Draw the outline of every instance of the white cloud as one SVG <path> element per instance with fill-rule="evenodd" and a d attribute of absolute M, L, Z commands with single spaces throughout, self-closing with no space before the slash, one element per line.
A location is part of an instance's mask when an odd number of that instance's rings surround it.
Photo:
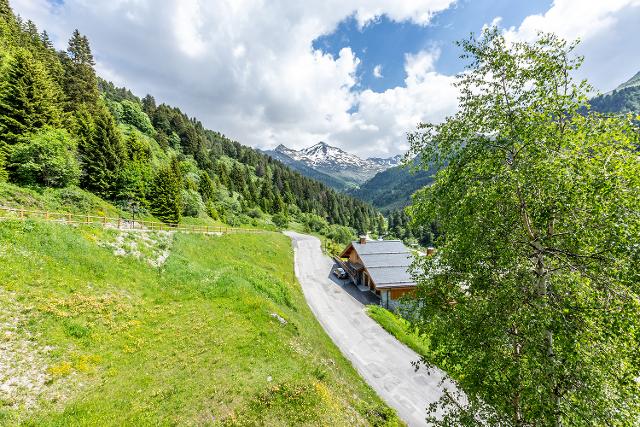
<path fill-rule="evenodd" d="M 350 48 L 342 49 L 337 58 L 312 48 L 313 40 L 334 30 L 340 21 L 352 15 L 364 27 L 384 14 L 393 20 L 427 25 L 433 13 L 449 7 L 455 0 L 331 0 L 310 2 L 234 0 L 65 0 L 61 6 L 54 6 L 47 0 L 11 0 L 15 10 L 49 31 L 58 48 L 66 48 L 66 41 L 75 27 L 90 38 L 101 75 L 142 95 L 150 92 L 161 102 L 167 102 L 202 120 L 207 127 L 218 130 L 245 144 L 266 148 L 282 143 L 296 149 L 323 140 L 362 155 L 396 154 L 406 149 L 406 133 L 414 130 L 418 121 L 437 121 L 454 112 L 457 105 L 456 91 L 451 85 L 453 77 L 440 74 L 433 68 L 438 50 L 427 50 L 405 57 L 405 85 L 379 93 L 369 90 L 357 91 L 357 70 L 360 60 Z M 568 38 L 583 37 L 582 53 L 586 55 L 585 72 L 604 91 L 640 70 L 640 44 L 634 42 L 640 15 L 639 0 L 557 0 L 547 13 L 528 17 L 517 27 L 509 30 L 510 37 L 529 38 L 537 28 L 554 31 Z"/>
<path fill-rule="evenodd" d="M 452 76 L 446 76 L 435 71 L 434 64 L 439 55 L 438 49 L 405 56 L 405 86 L 389 89 L 381 93 L 366 89 L 358 97 L 358 111 L 352 115 L 353 126 L 341 132 L 336 132 L 336 137 L 353 146 L 361 144 L 361 151 L 369 155 L 385 156 L 407 151 L 406 133 L 415 130 L 417 123 L 427 121 L 437 122 L 454 113 L 458 104 L 458 91 L 452 84 L 456 78 Z"/>
<path fill-rule="evenodd" d="M 555 0 L 551 8 L 546 13 L 528 16 L 517 28 L 512 28 L 507 31 L 507 36 L 515 40 L 533 40 L 539 31 L 553 32 L 568 40 L 581 39 L 577 53 L 585 56 L 585 62 L 577 77 L 586 78 L 600 91 L 608 91 L 629 78 L 640 70 L 640 45 L 637 41 L 640 24 L 640 0 Z"/>
<path fill-rule="evenodd" d="M 455 0 L 375 0 L 371 1 L 337 0 L 310 2 L 229 0 L 225 1 L 185 0 L 117 0 L 105 1 L 66 0 L 62 6 L 54 7 L 46 0 L 13 0 L 12 4 L 19 13 L 33 19 L 39 27 L 49 29 L 58 47 L 63 49 L 69 36 L 76 26 L 91 39 L 99 74 L 142 95 L 150 92 L 161 102 L 167 102 L 202 120 L 206 125 L 246 144 L 267 148 L 282 143 L 294 147 L 309 145 L 322 139 L 362 154 L 376 154 L 370 147 L 368 140 L 359 140 L 355 135 L 377 133 L 376 141 L 392 140 L 386 126 L 349 113 L 358 101 L 366 108 L 366 100 L 353 90 L 357 83 L 356 70 L 360 61 L 350 48 L 342 49 L 337 58 L 312 49 L 313 40 L 334 30 L 340 21 L 353 15 L 362 27 L 384 14 L 394 21 L 409 21 L 422 25 L 427 24 L 434 13 L 448 7 Z M 404 139 L 401 133 L 392 138 Z M 380 147 L 386 151 L 395 151 L 388 147 Z"/>
<path fill-rule="evenodd" d="M 382 72 L 382 66 L 383 65 L 379 64 L 375 66 L 372 73 L 375 78 L 379 79 L 383 77 Z"/>

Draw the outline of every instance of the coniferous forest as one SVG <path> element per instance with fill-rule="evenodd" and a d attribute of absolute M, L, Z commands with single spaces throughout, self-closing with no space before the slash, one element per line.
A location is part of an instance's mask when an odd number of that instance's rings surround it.
<path fill-rule="evenodd" d="M 76 31 L 72 34 L 66 51 L 56 51 L 46 32 L 14 15 L 7 0 L 0 1 L 0 178 L 21 186 L 42 187 L 61 187 L 77 186 L 126 209 L 133 206 L 168 223 L 178 223 L 184 215 L 195 217 L 205 215 L 233 226 L 250 223 L 256 216 L 271 216 L 276 224 L 283 225 L 292 220 L 305 224 L 310 230 L 322 232 L 342 241 L 350 239 L 355 232 L 380 231 L 384 228 L 384 219 L 373 207 L 303 176 L 271 158 L 205 127 L 195 118 L 189 117 L 178 108 L 159 103 L 150 94 L 141 99 L 125 88 L 119 88 L 97 76 L 89 39 Z"/>

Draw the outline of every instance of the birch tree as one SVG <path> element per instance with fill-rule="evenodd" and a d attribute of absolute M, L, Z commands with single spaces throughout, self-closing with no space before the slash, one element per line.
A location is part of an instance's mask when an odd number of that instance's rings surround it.
<path fill-rule="evenodd" d="M 410 212 L 415 222 L 426 225 L 437 219 L 442 230 L 437 256 L 420 261 L 415 271 L 419 283 L 414 324 L 430 336 L 432 354 L 422 362 L 445 368 L 458 382 L 467 395 L 466 401 L 448 393 L 430 409 L 446 407 L 448 416 L 434 421 L 442 425 L 562 426 L 603 425 L 631 426 L 640 424 L 640 188 L 639 131 L 632 116 L 605 116 L 589 112 L 586 97 L 593 89 L 585 82 L 571 78 L 583 60 L 574 54 L 575 45 L 550 34 L 541 34 L 535 42 L 508 43 L 496 27 L 485 30 L 481 36 L 461 42 L 469 68 L 459 76 L 460 106 L 458 113 L 439 124 L 423 124 L 408 137 L 414 154 L 423 156 L 423 164 L 441 167 L 433 185 L 417 192 Z"/>

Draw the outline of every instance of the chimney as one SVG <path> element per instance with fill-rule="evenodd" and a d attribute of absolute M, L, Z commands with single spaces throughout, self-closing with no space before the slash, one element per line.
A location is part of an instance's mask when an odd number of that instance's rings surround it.
<path fill-rule="evenodd" d="M 427 256 L 431 256 L 434 255 L 435 251 L 435 248 L 433 247 L 428 247 L 426 252 Z"/>
<path fill-rule="evenodd" d="M 365 235 L 360 235 L 359 238 L 359 243 L 363 245 L 366 244 L 366 239 L 367 239 Z"/>

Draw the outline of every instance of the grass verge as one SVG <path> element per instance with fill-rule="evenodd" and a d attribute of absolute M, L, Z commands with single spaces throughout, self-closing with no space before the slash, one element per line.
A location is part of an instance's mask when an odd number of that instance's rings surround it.
<path fill-rule="evenodd" d="M 429 354 L 429 339 L 427 336 L 418 334 L 418 332 L 412 329 L 408 321 L 396 315 L 390 311 L 380 306 L 371 305 L 367 307 L 367 314 L 382 326 L 388 332 L 401 342 L 406 345 L 420 355 L 427 358 Z"/>

